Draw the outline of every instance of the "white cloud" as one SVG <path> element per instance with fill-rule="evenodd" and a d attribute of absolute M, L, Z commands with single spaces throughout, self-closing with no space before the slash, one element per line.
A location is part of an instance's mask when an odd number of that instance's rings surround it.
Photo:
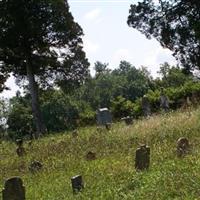
<path fill-rule="evenodd" d="M 84 38 L 83 41 L 83 45 L 84 51 L 88 54 L 92 54 L 96 53 L 99 48 L 99 44 L 96 43 L 87 38 Z"/>
<path fill-rule="evenodd" d="M 164 48 L 160 47 L 158 49 L 153 51 L 148 55 L 144 56 L 146 57 L 142 63 L 141 61 L 141 65 L 147 66 L 148 68 L 151 72 L 153 76 L 157 76 L 157 72 L 159 71 L 160 65 L 167 61 L 170 65 L 176 65 L 176 60 L 172 57 L 172 53 L 171 51 L 167 49 L 162 49 Z"/>
<path fill-rule="evenodd" d="M 94 9 L 85 14 L 85 19 L 92 21 L 97 21 L 95 20 L 99 21 L 100 19 L 101 10 L 99 8 L 95 8 L 97 9 Z"/>
<path fill-rule="evenodd" d="M 118 49 L 113 55 L 111 61 L 111 65 L 114 67 L 118 66 L 120 62 L 120 61 L 124 60 L 129 61 L 133 58 L 132 57 L 128 49 L 122 48 L 120 49 Z"/>

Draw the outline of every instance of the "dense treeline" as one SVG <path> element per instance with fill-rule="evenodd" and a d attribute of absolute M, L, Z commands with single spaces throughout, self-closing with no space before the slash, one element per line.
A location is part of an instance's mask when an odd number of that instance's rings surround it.
<path fill-rule="evenodd" d="M 50 88 L 45 90 L 40 88 L 40 97 L 41 109 L 48 132 L 55 132 L 74 129 L 79 126 L 91 125 L 95 123 L 96 110 L 101 107 L 108 107 L 112 112 L 114 120 L 118 120 L 123 117 L 130 116 L 137 118 L 143 116 L 141 105 L 141 98 L 145 95 L 149 98 L 151 106 L 152 112 L 160 112 L 160 91 L 162 87 L 169 99 L 170 109 L 176 109 L 184 106 L 187 104 L 196 104 L 200 96 L 200 82 L 197 77 L 190 75 L 185 75 L 180 67 L 171 66 L 166 63 L 162 64 L 159 71 L 160 77 L 155 79 L 153 79 L 145 67 L 136 68 L 128 62 L 124 61 L 121 61 L 118 68 L 110 70 L 107 63 L 95 62 L 95 77 L 89 76 L 82 86 L 69 91 L 64 87 L 57 89 Z M 31 109 L 31 99 L 29 91 L 25 89 L 25 95 L 22 95 L 18 92 L 6 105 L 5 102 L 1 101 L 1 132 L 6 129 L 10 138 L 14 138 L 24 136 L 30 136 L 36 130 Z"/>

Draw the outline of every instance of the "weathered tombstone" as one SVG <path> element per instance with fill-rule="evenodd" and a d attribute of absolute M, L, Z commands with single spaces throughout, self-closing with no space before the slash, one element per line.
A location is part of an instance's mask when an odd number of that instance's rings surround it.
<path fill-rule="evenodd" d="M 96 158 L 96 153 L 89 151 L 86 156 L 86 159 L 89 160 L 95 160 Z"/>
<path fill-rule="evenodd" d="M 133 118 L 129 116 L 125 117 L 120 119 L 123 120 L 126 124 L 127 125 L 132 125 L 133 123 Z"/>
<path fill-rule="evenodd" d="M 5 182 L 4 188 L 2 192 L 2 199 L 5 200 L 25 200 L 25 186 L 24 188 L 22 180 L 18 177 L 14 177 L 9 179 Z"/>
<path fill-rule="evenodd" d="M 80 192 L 84 187 L 82 176 L 78 175 L 73 177 L 72 176 L 71 181 L 72 185 L 73 193 Z"/>
<path fill-rule="evenodd" d="M 183 137 L 182 137 L 178 139 L 177 144 L 177 156 L 181 157 L 182 156 L 183 156 L 188 153 L 189 149 L 189 140 L 187 138 Z"/>
<path fill-rule="evenodd" d="M 164 93 L 163 87 L 161 90 L 160 101 L 160 106 L 164 111 L 168 111 L 169 109 L 169 102 L 168 98 Z"/>
<path fill-rule="evenodd" d="M 142 108 L 144 116 L 147 117 L 151 115 L 151 109 L 149 100 L 147 96 L 145 94 L 142 99 Z"/>
<path fill-rule="evenodd" d="M 108 108 L 100 108 L 99 110 L 98 108 L 97 115 L 97 124 L 100 125 L 106 126 L 107 124 L 111 124 L 112 122 L 112 117 L 110 111 L 109 112 Z"/>
<path fill-rule="evenodd" d="M 20 157 L 25 155 L 25 148 L 23 146 L 23 140 L 21 139 L 17 139 L 16 142 L 17 146 L 18 146 L 16 150 L 17 155 Z"/>
<path fill-rule="evenodd" d="M 150 147 L 149 147 L 145 145 L 141 145 L 136 151 L 135 162 L 135 166 L 136 170 L 144 170 L 149 168 L 150 162 Z"/>
<path fill-rule="evenodd" d="M 29 171 L 33 173 L 37 172 L 41 170 L 43 166 L 42 163 L 41 163 L 38 161 L 33 161 L 29 166 Z"/>

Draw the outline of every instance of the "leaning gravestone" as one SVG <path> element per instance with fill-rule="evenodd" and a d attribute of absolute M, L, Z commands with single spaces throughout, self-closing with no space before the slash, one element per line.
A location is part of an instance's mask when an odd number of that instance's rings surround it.
<path fill-rule="evenodd" d="M 98 108 L 97 115 L 97 124 L 100 125 L 106 126 L 107 124 L 111 124 L 112 122 L 112 117 L 110 111 L 109 112 L 108 108 L 100 108 L 99 110 Z"/>
<path fill-rule="evenodd" d="M 151 115 L 151 109 L 149 100 L 147 96 L 145 94 L 142 99 L 142 103 L 141 101 L 142 105 L 142 108 L 144 116 L 147 117 Z"/>
<path fill-rule="evenodd" d="M 73 177 L 72 176 L 71 181 L 72 185 L 73 193 L 80 192 L 84 187 L 82 176 L 78 175 Z"/>
<path fill-rule="evenodd" d="M 144 170 L 149 168 L 150 162 L 150 147 L 149 147 L 145 145 L 141 145 L 136 151 L 135 162 L 135 166 L 136 170 Z"/>
<path fill-rule="evenodd" d="M 5 182 L 4 190 L 2 192 L 2 196 L 3 200 L 25 200 L 25 186 L 24 188 L 22 180 L 18 177 L 14 177 L 9 179 Z"/>

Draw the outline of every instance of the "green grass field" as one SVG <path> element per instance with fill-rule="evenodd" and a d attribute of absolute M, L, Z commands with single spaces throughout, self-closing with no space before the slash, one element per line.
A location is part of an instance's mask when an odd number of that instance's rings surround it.
<path fill-rule="evenodd" d="M 191 112 L 177 112 L 154 116 L 149 119 L 135 121 L 133 125 L 127 126 L 123 123 L 115 123 L 110 131 L 103 130 L 97 131 L 96 127 L 90 127 L 79 129 L 79 138 L 73 138 L 70 133 L 63 133 L 56 136 L 52 135 L 33 142 L 31 146 L 25 143 L 27 155 L 22 158 L 16 157 L 16 144 L 5 142 L 1 142 L 0 151 L 0 190 L 2 190 L 6 179 L 13 176 L 20 176 L 23 180 L 26 190 L 26 196 L 27 200 L 65 200 L 69 199 L 94 200 L 165 200 L 172 199 L 189 200 L 200 199 L 200 109 L 196 109 Z M 149 171 L 137 172 L 134 168 L 135 151 L 140 143 L 147 143 L 151 149 L 151 162 Z M 177 158 L 176 153 L 176 142 L 178 138 L 183 136 L 188 137 L 191 144 L 191 152 L 183 158 Z M 80 173 L 83 177 L 85 185 L 85 189 L 77 195 L 73 195 L 71 185 L 71 177 Z M 36 174 L 31 174 L 28 169 L 28 165 L 33 160 L 37 160 L 43 163 L 44 167 L 43 170 Z M 88 161 L 84 158 L 89 150 L 97 153 L 97 159 L 92 161 Z"/>

